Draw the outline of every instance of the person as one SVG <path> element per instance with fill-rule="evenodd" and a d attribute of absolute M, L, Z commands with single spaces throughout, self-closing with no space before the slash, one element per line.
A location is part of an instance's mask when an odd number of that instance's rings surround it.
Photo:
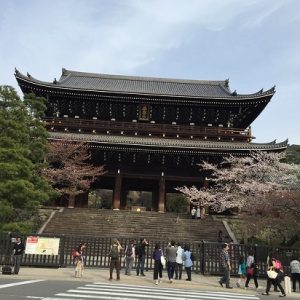
<path fill-rule="evenodd" d="M 190 251 L 190 247 L 187 245 L 184 246 L 184 251 L 182 257 L 182 258 L 187 275 L 187 277 L 186 281 L 190 281 L 192 280 L 191 275 L 191 268 L 193 265 L 192 256 L 192 252 Z"/>
<path fill-rule="evenodd" d="M 144 272 L 144 268 L 146 253 L 146 247 L 150 246 L 149 245 L 148 241 L 144 238 L 141 238 L 139 243 L 136 248 L 137 265 L 136 268 L 136 274 L 138 277 L 140 273 L 142 275 L 140 276 L 145 276 Z"/>
<path fill-rule="evenodd" d="M 20 237 L 18 237 L 17 236 L 16 241 L 13 247 L 13 251 L 14 265 L 14 274 L 16 274 L 17 275 L 19 273 L 20 267 L 22 260 L 23 255 L 25 250 L 25 246 Z"/>
<path fill-rule="evenodd" d="M 172 283 L 175 270 L 176 266 L 176 259 L 177 249 L 175 246 L 175 242 L 176 241 L 172 240 L 166 249 L 166 253 L 167 267 L 168 276 L 170 283 Z"/>
<path fill-rule="evenodd" d="M 176 281 L 177 279 L 181 280 L 182 278 L 182 272 L 183 262 L 182 257 L 184 250 L 181 246 L 181 245 L 179 242 L 177 245 L 176 259 L 175 276 Z"/>
<path fill-rule="evenodd" d="M 125 263 L 126 261 L 125 275 L 131 275 L 131 270 L 134 262 L 135 256 L 135 251 L 134 240 L 130 240 L 128 245 L 126 246 L 125 251 Z"/>
<path fill-rule="evenodd" d="M 250 250 L 247 257 L 246 268 L 246 274 L 247 278 L 245 284 L 245 289 L 247 289 L 249 285 L 251 278 L 253 278 L 256 289 L 258 289 L 258 285 L 257 276 L 258 270 L 257 265 L 255 261 L 254 255 L 254 251 L 252 250 Z"/>
<path fill-rule="evenodd" d="M 201 218 L 200 207 L 198 204 L 196 211 L 196 219 L 200 219 Z"/>
<path fill-rule="evenodd" d="M 298 259 L 295 258 L 297 257 L 293 257 L 290 263 L 291 274 L 292 284 L 292 288 L 293 292 L 296 292 L 296 283 L 298 280 L 299 286 L 299 292 L 300 290 L 300 263 Z"/>
<path fill-rule="evenodd" d="M 195 219 L 196 215 L 196 210 L 194 206 L 193 205 L 191 212 L 191 218 L 194 219 Z"/>
<path fill-rule="evenodd" d="M 224 282 L 226 284 L 226 288 L 232 289 L 232 287 L 230 285 L 230 277 L 231 265 L 228 251 L 229 249 L 229 245 L 226 243 L 224 243 L 222 247 L 222 250 L 220 254 L 220 264 L 223 274 L 223 275 L 219 281 L 219 284 L 223 287 Z"/>
<path fill-rule="evenodd" d="M 268 270 L 273 271 L 275 271 L 277 274 L 278 275 L 274 278 L 270 278 L 270 276 L 267 276 L 267 280 L 266 291 L 261 295 L 269 295 L 269 292 L 272 284 L 280 289 L 281 293 L 282 294 L 278 296 L 281 297 L 285 297 L 286 295 L 284 290 L 281 284 L 281 282 L 284 276 L 284 274 L 282 270 L 282 267 L 278 267 L 277 259 L 276 259 L 274 253 L 271 257 L 271 259 L 269 259 Z"/>
<path fill-rule="evenodd" d="M 162 278 L 162 272 L 163 266 L 161 262 L 161 257 L 163 256 L 163 252 L 161 248 L 160 243 L 156 243 L 155 246 L 153 253 L 154 265 L 154 270 L 153 277 L 156 285 L 161 282 Z"/>
<path fill-rule="evenodd" d="M 239 255 L 238 265 L 239 263 L 238 274 L 239 276 L 237 281 L 236 283 L 237 287 L 240 287 L 241 281 L 244 281 L 245 280 L 246 272 L 246 263 L 243 255 Z"/>
<path fill-rule="evenodd" d="M 84 249 L 86 248 L 86 244 L 84 243 L 80 243 L 76 249 L 76 252 L 74 257 L 75 271 L 75 277 L 82 277 L 83 273 L 84 265 Z"/>
<path fill-rule="evenodd" d="M 122 249 L 123 249 L 118 240 L 119 239 L 113 239 L 113 242 L 109 253 L 110 261 L 110 275 L 109 280 L 111 280 L 114 278 L 112 277 L 114 268 L 116 269 L 117 277 L 117 278 L 115 279 L 120 280 L 120 253 Z"/>

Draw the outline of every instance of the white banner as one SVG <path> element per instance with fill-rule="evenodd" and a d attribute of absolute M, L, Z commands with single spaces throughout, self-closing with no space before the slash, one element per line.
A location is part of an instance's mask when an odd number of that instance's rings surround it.
<path fill-rule="evenodd" d="M 35 236 L 28 236 L 26 242 L 25 254 L 31 254 L 50 255 L 58 255 L 59 246 L 60 240 L 60 238 L 39 237 Z"/>

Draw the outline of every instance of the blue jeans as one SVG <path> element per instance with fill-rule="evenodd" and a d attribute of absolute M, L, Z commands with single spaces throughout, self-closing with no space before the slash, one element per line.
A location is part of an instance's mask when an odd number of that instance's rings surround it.
<path fill-rule="evenodd" d="M 139 275 L 140 272 L 143 276 L 144 272 L 145 256 L 145 255 L 140 256 L 142 257 L 138 257 L 137 261 L 137 265 L 136 270 L 137 275 Z"/>
<path fill-rule="evenodd" d="M 176 262 L 168 262 L 167 267 L 169 280 L 172 279 L 173 279 L 174 274 L 176 266 Z"/>

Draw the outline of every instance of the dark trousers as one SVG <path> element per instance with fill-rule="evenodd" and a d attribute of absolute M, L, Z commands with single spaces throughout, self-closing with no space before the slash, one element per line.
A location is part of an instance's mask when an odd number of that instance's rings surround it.
<path fill-rule="evenodd" d="M 14 255 L 14 274 L 18 274 L 19 272 L 22 259 L 22 255 Z"/>
<path fill-rule="evenodd" d="M 276 279 L 278 278 L 274 279 L 267 278 L 266 294 L 267 293 L 269 293 L 272 283 L 274 286 L 274 288 L 279 287 L 280 290 L 282 294 L 285 294 L 285 292 L 281 284 L 280 280 Z"/>
<path fill-rule="evenodd" d="M 228 287 L 230 286 L 230 272 L 228 267 L 224 267 L 222 268 L 223 274 L 224 275 L 220 278 L 220 282 L 223 284 L 225 283 L 227 288 Z"/>
<path fill-rule="evenodd" d="M 256 288 L 258 288 L 257 275 L 258 274 L 254 273 L 253 276 L 252 276 L 248 274 L 247 275 L 246 284 L 245 282 L 245 287 L 248 287 L 248 285 L 252 277 L 253 277 L 254 283 Z"/>
<path fill-rule="evenodd" d="M 299 286 L 299 292 L 300 290 L 300 273 L 291 273 L 292 284 L 292 288 L 295 293 L 296 289 L 296 283 L 298 280 Z"/>
<path fill-rule="evenodd" d="M 139 273 L 144 274 L 144 269 L 145 259 L 145 255 L 142 255 L 144 256 L 138 257 L 136 271 L 137 275 L 139 275 Z"/>
<path fill-rule="evenodd" d="M 173 279 L 174 274 L 176 266 L 176 262 L 168 262 L 167 265 L 168 276 L 169 280 L 172 279 Z"/>
<path fill-rule="evenodd" d="M 182 273 L 183 265 L 178 263 L 176 263 L 175 272 L 175 278 L 181 280 L 182 278 Z"/>
<path fill-rule="evenodd" d="M 187 275 L 187 280 L 190 281 L 191 281 L 191 267 L 185 267 L 185 268 Z"/>
<path fill-rule="evenodd" d="M 155 260 L 154 265 L 154 280 L 157 280 L 158 278 L 159 275 L 159 278 L 162 278 L 162 269 L 163 267 L 160 260 Z"/>
<path fill-rule="evenodd" d="M 120 279 L 120 262 L 118 258 L 117 259 L 111 258 L 110 265 L 110 279 L 112 279 L 113 271 L 114 267 L 116 269 L 117 277 L 117 279 Z"/>

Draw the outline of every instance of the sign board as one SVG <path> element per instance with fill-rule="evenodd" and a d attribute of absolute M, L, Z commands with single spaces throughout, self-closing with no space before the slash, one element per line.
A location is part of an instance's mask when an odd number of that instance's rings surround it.
<path fill-rule="evenodd" d="M 60 238 L 41 237 L 35 236 L 28 236 L 26 242 L 25 254 L 29 254 L 50 255 L 58 255 L 59 246 L 60 240 Z"/>

